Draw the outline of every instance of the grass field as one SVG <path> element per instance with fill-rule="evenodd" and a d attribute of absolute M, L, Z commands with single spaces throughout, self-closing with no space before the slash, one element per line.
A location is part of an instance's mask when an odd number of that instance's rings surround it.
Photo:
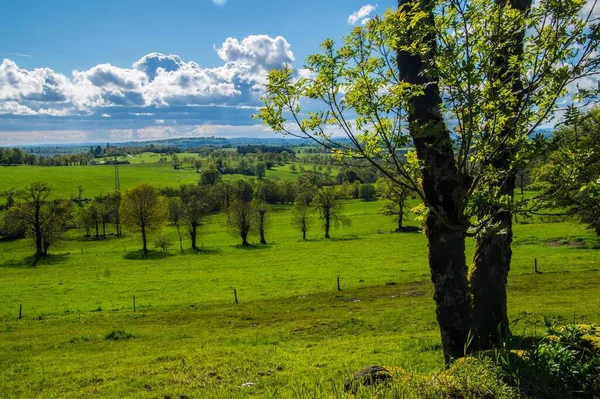
<path fill-rule="evenodd" d="M 19 190 L 32 181 L 46 181 L 53 187 L 53 195 L 65 198 L 77 198 L 79 185 L 83 188 L 83 197 L 92 198 L 112 192 L 115 187 L 115 171 L 113 165 L 90 165 L 88 166 L 54 167 L 22 166 L 0 167 L 0 203 L 5 202 L 6 196 L 2 194 L 10 190 Z M 199 181 L 199 174 L 193 169 L 188 166 L 180 170 L 173 169 L 171 162 L 159 163 L 157 157 L 152 157 L 148 154 L 141 154 L 155 161 L 145 163 L 137 162 L 127 165 L 119 165 L 119 173 L 121 190 L 126 190 L 142 182 L 150 183 L 158 187 L 177 187 L 182 184 L 195 183 Z M 266 171 L 266 178 L 275 179 L 296 179 L 298 174 L 290 172 L 289 165 L 278 166 Z M 224 175 L 222 179 L 234 181 L 243 178 L 254 178 L 236 174 Z M 340 168 L 334 168 L 332 173 L 337 174 Z"/>
<path fill-rule="evenodd" d="M 317 222 L 304 243 L 299 232 L 291 229 L 289 208 L 280 205 L 272 210 L 267 246 L 240 247 L 224 226 L 224 215 L 209 217 L 200 233 L 201 252 L 179 251 L 174 228 L 167 228 L 176 245 L 167 252 L 155 249 L 146 260 L 139 255 L 140 239 L 132 234 L 97 241 L 84 238 L 82 231 L 70 231 L 69 239 L 46 260 L 32 268 L 27 240 L 0 242 L 0 397 L 146 397 L 150 398 L 265 397 L 336 397 L 350 372 L 371 364 L 394 365 L 415 372 L 435 373 L 441 370 L 442 356 L 427 265 L 426 237 L 417 233 L 391 233 L 395 222 L 379 214 L 380 202 L 347 201 L 346 209 L 353 226 L 333 230 L 331 240 L 324 240 Z M 578 223 L 516 224 L 509 288 L 509 311 L 517 333 L 531 335 L 540 332 L 542 316 L 553 316 L 563 321 L 600 322 L 600 274 L 598 270 L 598 238 Z M 145 164 L 139 173 L 159 184 L 177 184 L 175 176 L 195 181 L 198 174 Z M 71 181 L 66 172 L 77 168 L 22 168 L 11 183 L 50 170 L 65 174 L 50 181 L 63 193 L 76 192 L 77 182 Z M 110 186 L 110 177 L 106 184 L 89 174 L 100 167 L 85 167 L 86 194 Z M 122 185 L 133 184 L 135 173 L 125 178 L 137 165 L 122 168 Z M 532 271 L 535 257 L 543 274 Z M 19 305 L 23 305 L 23 319 L 18 321 Z M 336 289 L 339 275 L 342 291 Z M 240 304 L 234 303 L 234 288 Z M 247 381 L 256 385 L 241 388 Z"/>

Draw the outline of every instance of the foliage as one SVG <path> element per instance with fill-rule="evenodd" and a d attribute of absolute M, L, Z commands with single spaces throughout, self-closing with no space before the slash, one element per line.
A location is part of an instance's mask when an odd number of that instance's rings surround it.
<path fill-rule="evenodd" d="M 540 162 L 534 170 L 535 186 L 541 192 L 536 205 L 541 206 L 564 209 L 567 213 L 575 215 L 582 221 L 586 223 L 600 235 L 600 189 L 599 185 L 600 177 L 600 108 L 596 108 L 584 114 L 580 114 L 577 110 L 570 108 L 567 124 L 554 132 L 552 142 L 553 149 L 546 162 Z"/>
<path fill-rule="evenodd" d="M 549 328 L 549 335 L 534 344 L 532 348 L 527 350 L 520 356 L 505 356 L 500 358 L 501 373 L 510 384 L 514 385 L 525 395 L 534 397 L 555 398 L 588 398 L 600 396 L 600 350 L 592 351 L 586 347 L 583 338 L 586 332 L 578 325 L 568 325 L 558 328 L 553 323 Z"/>
<path fill-rule="evenodd" d="M 229 208 L 227 221 L 233 234 L 241 238 L 243 246 L 249 246 L 248 237 L 255 227 L 255 211 L 252 203 L 240 199 L 236 199 Z"/>
<path fill-rule="evenodd" d="M 167 210 L 165 204 L 159 196 L 156 188 L 149 184 L 143 183 L 127 191 L 123 197 L 121 205 L 120 212 L 124 225 L 133 231 L 140 232 L 142 237 L 143 251 L 147 252 L 147 236 L 150 232 L 160 229 L 166 220 L 167 214 Z"/>
<path fill-rule="evenodd" d="M 323 221 L 323 226 L 325 234 L 325 238 L 330 238 L 330 229 L 332 225 L 337 226 L 340 224 L 347 226 L 351 225 L 351 221 L 344 213 L 344 208 L 341 202 L 341 195 L 335 186 L 319 186 L 313 199 L 314 205 L 318 208 L 320 217 Z"/>
<path fill-rule="evenodd" d="M 50 194 L 52 190 L 49 185 L 43 182 L 33 182 L 17 194 L 21 202 L 9 208 L 5 219 L 9 225 L 4 227 L 9 231 L 14 230 L 11 224 L 18 224 L 25 229 L 25 234 L 33 240 L 36 258 L 40 258 L 48 255 L 48 249 L 59 242 L 62 238 L 72 218 L 73 208 L 71 202 L 60 200 L 50 200 Z"/>

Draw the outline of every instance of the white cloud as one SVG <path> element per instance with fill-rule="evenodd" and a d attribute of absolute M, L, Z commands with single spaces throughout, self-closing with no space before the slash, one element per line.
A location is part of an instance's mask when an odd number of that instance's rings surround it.
<path fill-rule="evenodd" d="M 222 6 L 226 4 L 227 2 L 227 0 L 212 0 L 213 3 L 219 6 Z"/>
<path fill-rule="evenodd" d="M 374 5 L 368 4 L 363 6 L 357 11 L 356 11 L 349 16 L 347 20 L 348 24 L 355 25 L 359 22 L 362 24 L 366 24 L 370 18 L 369 17 L 372 12 L 377 8 L 377 4 Z"/>
<path fill-rule="evenodd" d="M 230 37 L 219 47 L 215 49 L 224 64 L 211 68 L 204 68 L 192 61 L 183 61 L 179 55 L 154 53 L 146 54 L 127 69 L 105 63 L 97 65 L 87 70 L 74 70 L 69 78 L 48 68 L 29 70 L 19 68 L 13 60 L 5 59 L 0 65 L 0 113 L 19 115 L 110 115 L 127 109 L 130 115 L 143 117 L 146 109 L 206 105 L 251 106 L 257 105 L 268 70 L 292 63 L 295 59 L 288 41 L 280 36 L 273 38 L 266 35 L 253 35 L 240 40 Z"/>

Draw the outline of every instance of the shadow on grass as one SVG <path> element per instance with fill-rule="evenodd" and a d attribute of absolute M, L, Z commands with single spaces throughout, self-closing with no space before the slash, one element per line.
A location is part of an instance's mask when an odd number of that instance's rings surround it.
<path fill-rule="evenodd" d="M 222 250 L 217 248 L 205 248 L 201 247 L 203 248 L 191 249 L 193 248 L 185 249 L 184 248 L 183 252 L 179 251 L 178 253 L 182 255 L 201 255 L 218 254 L 222 253 Z"/>
<path fill-rule="evenodd" d="M 59 255 L 49 255 L 40 259 L 33 256 L 29 256 L 24 258 L 20 260 L 10 260 L 0 264 L 0 268 L 32 268 L 38 266 L 47 266 L 59 264 L 65 262 L 67 259 L 69 254 L 61 254 Z"/>
<path fill-rule="evenodd" d="M 118 240 L 126 238 L 124 235 L 117 235 L 113 233 L 109 233 L 105 237 L 101 235 L 98 237 L 94 236 L 96 235 L 86 236 L 80 236 L 74 237 L 69 239 L 69 241 L 82 242 L 92 242 L 111 241 Z"/>
<path fill-rule="evenodd" d="M 155 260 L 164 259 L 175 256 L 174 254 L 169 252 L 160 250 L 161 251 L 151 250 L 144 252 L 142 249 L 137 251 L 132 251 L 125 254 L 123 258 L 127 260 Z"/>
<path fill-rule="evenodd" d="M 362 240 L 365 238 L 357 236 L 359 235 L 353 234 L 351 235 L 350 235 L 342 237 L 334 237 L 327 239 L 323 239 L 325 240 L 337 242 L 350 241 L 358 240 Z"/>
<path fill-rule="evenodd" d="M 244 250 L 260 250 L 272 248 L 272 246 L 267 244 L 268 245 L 258 244 L 252 244 L 246 245 L 239 244 L 235 245 L 232 245 L 233 248 Z"/>

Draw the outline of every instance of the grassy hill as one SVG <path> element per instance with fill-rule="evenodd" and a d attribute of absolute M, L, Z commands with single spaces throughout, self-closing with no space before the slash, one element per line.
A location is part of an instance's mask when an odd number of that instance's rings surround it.
<path fill-rule="evenodd" d="M 352 226 L 332 230 L 332 240 L 325 240 L 317 222 L 305 243 L 291 226 L 288 206 L 274 206 L 267 235 L 268 245 L 243 248 L 225 227 L 225 215 L 208 217 L 200 233 L 201 252 L 179 251 L 174 227 L 166 229 L 175 244 L 169 251 L 154 250 L 148 258 L 141 257 L 139 237 L 131 234 L 99 240 L 83 238 L 83 232 L 75 229 L 51 257 L 32 268 L 29 256 L 33 253 L 26 239 L 0 243 L 0 397 L 284 397 L 323 397 L 340 395 L 343 382 L 350 372 L 371 364 L 393 365 L 415 372 L 437 373 L 443 362 L 427 264 L 427 242 L 420 233 L 392 233 L 394 221 L 379 214 L 380 202 L 346 201 L 346 210 L 353 222 Z M 600 322 L 600 277 L 597 260 L 599 241 L 591 232 L 575 222 L 516 224 L 512 269 L 509 279 L 509 311 L 516 332 L 525 335 L 540 334 L 543 316 L 565 321 Z M 48 179 L 61 195 L 74 195 L 77 185 L 86 183 L 84 195 L 107 192 L 112 188 L 112 167 L 27 168 L 19 167 L 10 182 L 2 178 L 0 191 L 10 184 L 20 186 L 29 178 Z M 194 170 L 175 171 L 170 165 L 145 164 L 122 167 L 122 187 L 126 188 L 143 178 L 160 186 L 198 180 Z M 542 275 L 532 269 L 536 257 Z M 24 317 L 17 320 L 21 303 Z M 342 291 L 336 290 L 339 275 Z M 236 288 L 239 304 L 233 302 Z"/>

